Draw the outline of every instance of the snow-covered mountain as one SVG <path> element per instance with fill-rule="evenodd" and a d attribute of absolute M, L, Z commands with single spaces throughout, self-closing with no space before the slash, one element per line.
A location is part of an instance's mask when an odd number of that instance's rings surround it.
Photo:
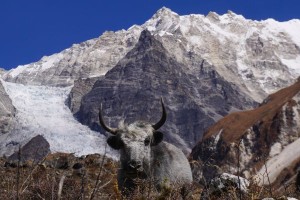
<path fill-rule="evenodd" d="M 122 30 L 117 32 L 105 32 L 98 38 L 86 41 L 79 44 L 75 44 L 71 47 L 60 52 L 49 56 L 44 56 L 40 61 L 26 65 L 21 65 L 16 68 L 11 70 L 3 75 L 3 79 L 7 81 L 29 85 L 37 85 L 60 86 L 64 87 L 67 86 L 72 86 L 75 80 L 82 78 L 97 77 L 105 74 L 110 69 L 115 66 L 120 59 L 134 46 L 140 34 L 133 30 L 129 31 Z"/>
<path fill-rule="evenodd" d="M 227 80 L 232 82 L 249 94 L 254 100 L 261 101 L 268 94 L 290 84 L 300 73 L 299 67 L 300 61 L 300 35 L 300 20 L 292 20 L 285 22 L 278 22 L 271 19 L 260 21 L 249 20 L 230 11 L 221 16 L 211 11 L 207 16 L 195 14 L 180 16 L 167 8 L 162 8 L 150 19 L 142 25 L 135 25 L 126 30 L 114 32 L 106 32 L 98 38 L 75 45 L 59 53 L 43 58 L 38 62 L 18 67 L 10 71 L 4 76 L 5 80 L 27 84 L 42 85 L 72 85 L 74 80 L 102 75 L 117 64 L 117 62 L 131 50 L 137 42 L 142 30 L 147 29 L 153 34 L 176 59 L 188 66 L 193 70 L 195 59 L 201 57 L 214 66 L 216 71 Z"/>
<path fill-rule="evenodd" d="M 263 21 L 256 21 L 248 20 L 241 16 L 229 11 L 227 14 L 220 16 L 212 12 L 206 16 L 200 15 L 194 15 L 180 16 L 173 12 L 167 9 L 161 9 L 147 22 L 144 25 L 160 38 L 163 42 L 164 46 L 179 60 L 193 66 L 188 60 L 188 56 L 193 58 L 199 56 L 214 66 L 216 71 L 227 80 L 232 82 L 240 87 L 256 100 L 260 101 L 265 94 L 276 90 L 291 83 L 290 81 L 299 76 L 299 53 L 300 39 L 299 35 L 300 27 L 300 20 L 293 20 L 286 22 L 277 22 L 271 19 Z"/>
<path fill-rule="evenodd" d="M 76 115 L 80 121 L 95 130 L 101 130 L 98 117 L 99 105 L 103 103 L 103 110 L 111 126 L 117 127 L 119 122 L 123 120 L 128 123 L 138 120 L 148 121 L 154 123 L 155 119 L 159 118 L 161 111 L 159 104 L 159 99 L 164 98 L 168 115 L 168 123 L 165 124 L 162 129 L 165 133 L 165 139 L 188 151 L 201 137 L 205 127 L 209 126 L 229 112 L 251 108 L 255 105 L 254 101 L 236 86 L 227 81 L 216 72 L 213 67 L 202 59 L 198 63 L 199 67 L 190 72 L 189 67 L 177 61 L 164 47 L 161 42 L 154 37 L 148 30 L 144 30 L 141 34 L 139 41 L 133 49 L 111 70 L 103 77 L 99 78 L 87 94 L 83 96 L 80 105 L 79 110 Z M 83 87 L 78 81 L 73 90 Z"/>
<path fill-rule="evenodd" d="M 160 115 L 159 98 L 164 97 L 168 114 L 168 120 L 163 130 L 166 134 L 166 139 L 188 151 L 200 140 L 206 129 L 228 114 L 237 111 L 254 108 L 271 94 L 294 83 L 300 73 L 300 20 L 296 19 L 285 22 L 278 22 L 271 19 L 260 21 L 249 20 L 230 11 L 223 15 L 211 12 L 207 15 L 194 14 L 181 16 L 167 8 L 162 8 L 142 25 L 134 25 L 126 30 L 103 33 L 100 37 L 77 44 L 59 53 L 44 57 L 37 62 L 17 67 L 7 72 L 2 72 L 3 95 L 5 90 L 11 100 L 11 112 L 8 116 L 9 128 L 5 126 L 5 130 L 12 128 L 8 133 L 0 135 L 0 154 L 9 154 L 13 152 L 19 143 L 23 145 L 33 137 L 42 134 L 50 144 L 51 151 L 73 152 L 79 155 L 97 152 L 104 153 L 105 137 L 98 132 L 103 133 L 98 121 L 98 108 L 102 102 L 106 121 L 113 127 L 121 120 L 128 122 L 139 119 L 154 121 Z M 295 133 L 295 138 L 287 140 L 286 144 L 278 144 L 275 138 L 265 152 L 281 157 L 286 155 L 284 147 L 293 147 L 298 144 L 299 133 Z M 218 138 L 223 130 L 219 129 L 212 133 Z M 288 133 L 276 132 L 280 137 L 287 137 Z M 271 167 L 279 159 L 273 159 L 267 165 Z M 220 145 L 220 156 L 225 156 Z M 193 155 L 198 158 L 197 152 L 195 147 Z M 256 165 L 255 169 L 260 170 L 262 165 Z M 10 102 L 3 98 L 1 102 Z M 73 113 L 81 124 L 74 118 Z"/>

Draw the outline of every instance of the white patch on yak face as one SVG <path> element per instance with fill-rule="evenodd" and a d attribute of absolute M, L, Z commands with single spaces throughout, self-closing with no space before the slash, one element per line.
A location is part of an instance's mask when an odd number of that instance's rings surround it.
<path fill-rule="evenodd" d="M 153 134 L 153 129 L 151 125 L 140 123 L 134 123 L 120 129 L 123 132 L 119 132 L 121 140 L 123 144 L 123 148 L 120 149 L 121 157 L 121 164 L 123 169 L 126 169 L 126 171 L 131 171 L 148 172 L 150 164 L 151 148 L 151 142 Z M 141 165 L 138 167 L 134 166 L 136 165 Z"/>

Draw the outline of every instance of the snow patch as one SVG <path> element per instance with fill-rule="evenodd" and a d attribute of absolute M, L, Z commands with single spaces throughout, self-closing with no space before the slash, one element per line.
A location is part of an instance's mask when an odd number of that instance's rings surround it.
<path fill-rule="evenodd" d="M 17 67 L 17 68 L 9 70 L 8 73 L 11 77 L 15 77 L 22 73 L 25 69 L 26 70 L 29 65 L 21 65 Z"/>
<path fill-rule="evenodd" d="M 282 22 L 281 25 L 284 30 L 290 35 L 292 40 L 298 45 L 299 48 L 300 44 L 300 33 L 299 35 L 300 29 L 300 20 L 296 19 L 292 20 L 286 22 Z"/>
<path fill-rule="evenodd" d="M 220 139 L 221 134 L 223 131 L 223 129 L 221 129 L 215 137 L 214 143 L 215 147 L 218 143 Z"/>
<path fill-rule="evenodd" d="M 277 155 L 282 151 L 282 147 L 281 143 L 277 142 L 276 143 L 272 145 L 269 155 L 271 157 L 273 157 Z"/>
<path fill-rule="evenodd" d="M 33 64 L 21 65 L 14 69 L 11 69 L 7 74 L 13 78 L 17 77 L 20 74 L 24 72 L 28 72 L 29 74 L 41 72 L 46 70 L 50 68 L 55 66 L 62 58 L 63 60 L 64 54 L 62 53 L 57 53 L 59 54 L 54 54 L 50 56 L 45 56 L 39 61 Z M 64 50 L 67 51 L 68 49 Z"/>
<path fill-rule="evenodd" d="M 55 66 L 55 64 L 59 62 L 62 58 L 63 60 L 64 55 L 61 53 L 57 53 L 59 54 L 54 54 L 50 56 L 46 56 L 42 57 L 41 62 L 42 62 L 40 70 L 43 71 L 44 71 L 50 68 Z"/>
<path fill-rule="evenodd" d="M 300 73 L 300 56 L 299 54 L 296 58 L 292 59 L 288 59 L 280 58 L 281 62 L 285 65 L 291 70 L 291 74 L 295 74 L 295 73 L 299 75 Z"/>
<path fill-rule="evenodd" d="M 268 176 L 270 180 L 270 183 L 273 183 L 276 179 L 282 170 L 290 165 L 292 162 L 300 157 L 300 147 L 299 149 L 300 143 L 300 138 L 298 139 L 292 143 L 286 146 L 281 153 L 268 160 L 266 164 L 266 167 L 264 166 L 261 168 L 255 177 L 255 179 L 259 185 L 263 185 L 268 184 Z M 268 175 L 267 177 L 267 173 L 268 171 Z"/>

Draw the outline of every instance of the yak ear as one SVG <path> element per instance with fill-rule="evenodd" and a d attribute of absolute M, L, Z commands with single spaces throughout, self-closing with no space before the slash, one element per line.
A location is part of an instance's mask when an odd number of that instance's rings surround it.
<path fill-rule="evenodd" d="M 114 149 L 118 150 L 122 148 L 123 147 L 123 143 L 118 136 L 110 136 L 107 140 L 108 145 Z"/>
<path fill-rule="evenodd" d="M 151 145 L 154 146 L 160 143 L 163 139 L 163 133 L 159 131 L 155 131 L 153 134 L 153 139 Z"/>

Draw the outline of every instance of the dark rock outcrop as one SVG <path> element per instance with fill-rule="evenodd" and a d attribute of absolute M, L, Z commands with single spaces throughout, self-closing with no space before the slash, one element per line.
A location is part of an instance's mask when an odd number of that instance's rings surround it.
<path fill-rule="evenodd" d="M 13 121 L 16 111 L 15 107 L 13 105 L 11 100 L 7 94 L 3 86 L 1 80 L 0 83 L 0 135 L 3 134 L 8 133 L 12 128 Z"/>
<path fill-rule="evenodd" d="M 30 140 L 30 141 L 21 148 L 20 147 L 20 151 L 16 152 L 10 156 L 9 156 L 7 160 L 8 164 L 12 165 L 16 165 L 17 164 L 19 160 L 22 165 L 26 164 L 26 162 L 38 163 L 44 159 L 50 152 L 50 146 L 46 139 L 43 136 L 39 135 Z"/>
<path fill-rule="evenodd" d="M 81 102 L 82 97 L 89 92 L 92 88 L 94 84 L 99 78 L 89 78 L 85 79 L 79 79 L 75 81 L 74 82 L 74 86 L 71 91 L 67 100 L 67 104 L 71 111 L 76 115 L 76 114 L 79 110 Z"/>

